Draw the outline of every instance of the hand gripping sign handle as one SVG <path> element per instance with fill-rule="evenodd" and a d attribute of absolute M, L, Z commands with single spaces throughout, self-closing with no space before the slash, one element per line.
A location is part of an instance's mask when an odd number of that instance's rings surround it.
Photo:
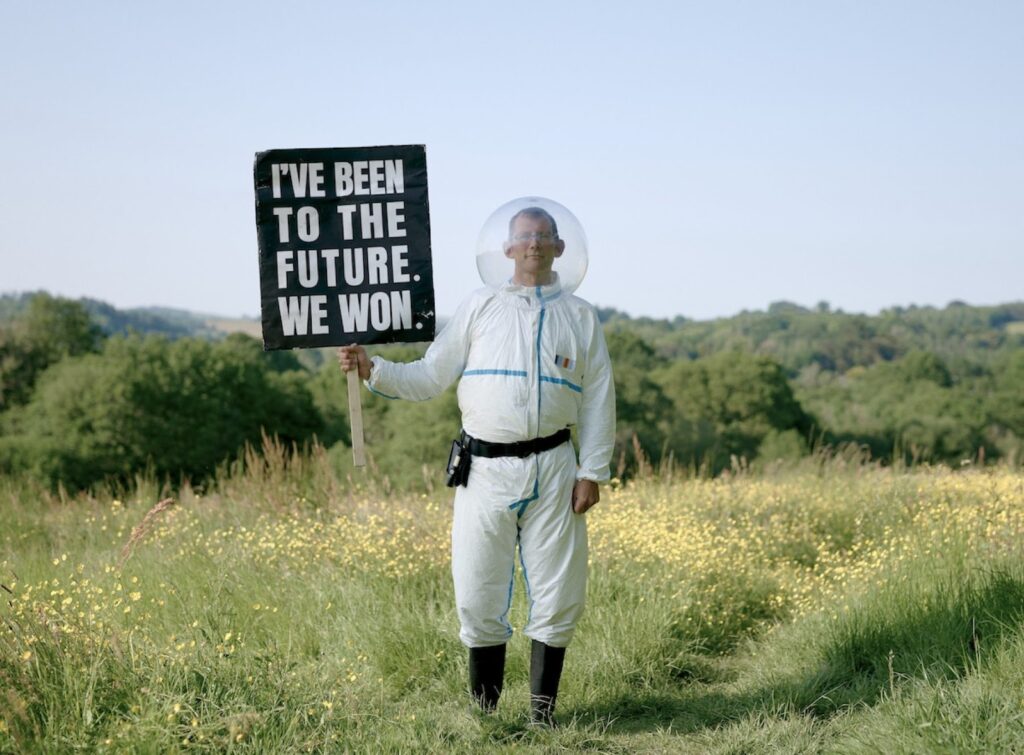
<path fill-rule="evenodd" d="M 363 427 L 360 385 L 360 380 L 357 369 L 353 369 L 347 372 L 349 410 L 352 448 L 354 466 L 363 468 L 366 464 Z"/>

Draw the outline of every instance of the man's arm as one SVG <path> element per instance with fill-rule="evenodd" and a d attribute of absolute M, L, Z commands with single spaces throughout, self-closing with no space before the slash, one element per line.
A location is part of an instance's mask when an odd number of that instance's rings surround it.
<path fill-rule="evenodd" d="M 609 466 L 614 447 L 615 423 L 615 396 L 611 362 L 599 320 L 592 309 L 591 331 L 583 382 L 582 405 L 578 421 L 578 435 L 580 447 L 580 457 L 576 484 L 573 491 L 573 509 L 578 513 L 583 513 L 599 501 L 598 483 L 608 480 L 610 476 Z"/>
<path fill-rule="evenodd" d="M 338 351 L 339 364 L 344 372 L 356 369 L 371 391 L 392 398 L 400 398 L 410 400 L 425 400 L 440 394 L 460 376 L 464 368 L 469 346 L 470 331 L 474 309 L 472 298 L 461 305 L 452 319 L 442 330 L 421 359 L 407 363 L 394 363 L 377 356 L 369 358 L 364 348 L 356 345 L 340 347 Z"/>

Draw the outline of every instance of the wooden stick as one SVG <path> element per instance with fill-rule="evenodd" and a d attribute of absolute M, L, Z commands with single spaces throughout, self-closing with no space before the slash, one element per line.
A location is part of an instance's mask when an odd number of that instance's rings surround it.
<path fill-rule="evenodd" d="M 347 372 L 349 408 L 353 462 L 355 467 L 364 467 L 366 463 L 362 412 L 360 388 L 360 381 L 357 368 Z"/>

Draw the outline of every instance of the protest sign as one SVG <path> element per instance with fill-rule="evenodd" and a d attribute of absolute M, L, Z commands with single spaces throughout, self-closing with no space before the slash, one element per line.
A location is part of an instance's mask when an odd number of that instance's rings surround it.
<path fill-rule="evenodd" d="M 254 168 L 263 338 L 265 350 L 434 340 L 435 322 L 425 147 L 420 145 L 273 150 L 257 153 Z M 354 461 L 357 467 L 365 465 L 360 395 L 357 372 L 348 372 L 348 390 Z"/>
<path fill-rule="evenodd" d="M 433 340 L 435 323 L 425 148 L 421 145 L 346 148 L 273 150 L 257 153 L 255 163 L 256 213 L 259 248 L 263 339 L 266 350 Z"/>

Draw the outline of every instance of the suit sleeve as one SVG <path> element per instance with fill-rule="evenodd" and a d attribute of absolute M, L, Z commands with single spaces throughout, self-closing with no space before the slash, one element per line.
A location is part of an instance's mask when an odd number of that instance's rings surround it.
<path fill-rule="evenodd" d="M 467 357 L 469 345 L 469 330 L 471 326 L 474 307 L 471 300 L 462 304 L 428 349 L 423 358 L 409 363 L 390 362 L 379 356 L 372 356 L 372 369 L 370 377 L 365 383 L 370 392 L 389 398 L 420 401 L 432 398 L 440 394 L 462 374 Z"/>
<path fill-rule="evenodd" d="M 611 362 L 600 322 L 594 312 L 591 325 L 592 330 L 587 353 L 587 359 L 583 381 L 582 404 L 578 420 L 578 435 L 580 447 L 579 467 L 576 477 L 597 482 L 607 481 L 610 477 L 610 462 L 614 447 L 615 431 L 615 394 Z"/>

